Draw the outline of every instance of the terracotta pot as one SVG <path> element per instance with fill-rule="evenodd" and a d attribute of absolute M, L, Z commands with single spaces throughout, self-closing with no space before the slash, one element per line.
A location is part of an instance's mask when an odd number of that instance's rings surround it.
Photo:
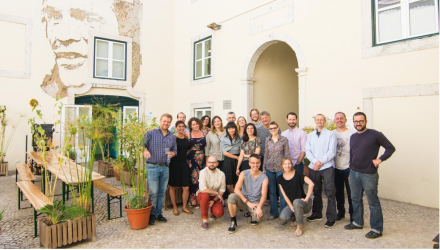
<path fill-rule="evenodd" d="M 127 214 L 128 221 L 131 228 L 134 229 L 143 229 L 147 227 L 149 223 L 150 214 L 152 207 L 153 204 L 149 202 L 149 207 L 140 209 L 127 209 L 127 206 L 124 207 L 124 209 Z"/>
<path fill-rule="evenodd" d="M 120 170 L 118 168 L 114 168 L 114 174 L 116 178 L 117 181 L 120 181 L 120 174 L 119 176 Z"/>

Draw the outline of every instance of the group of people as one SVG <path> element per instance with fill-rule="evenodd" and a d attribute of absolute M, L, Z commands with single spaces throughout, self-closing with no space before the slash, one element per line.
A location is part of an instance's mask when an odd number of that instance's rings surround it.
<path fill-rule="evenodd" d="M 176 202 L 176 187 L 182 187 L 183 212 L 189 214 L 193 213 L 188 207 L 200 207 L 202 220 L 201 229 L 208 230 L 208 217 L 214 220 L 224 215 L 224 206 L 228 206 L 231 222 L 227 232 L 234 233 L 237 227 L 237 209 L 246 210 L 243 217 L 250 217 L 250 225 L 257 225 L 263 215 L 263 204 L 270 203 L 269 220 L 279 219 L 280 225 L 289 222 L 296 227 L 295 236 L 303 235 L 304 214 L 312 212 L 306 221 L 317 221 L 323 219 L 322 189 L 327 198 L 327 206 L 325 227 L 332 228 L 336 222 L 346 217 L 344 188 L 348 196 L 350 224 L 344 226 L 346 230 L 362 229 L 364 225 L 363 216 L 363 193 L 365 192 L 371 212 L 370 219 L 371 231 L 366 234 L 366 238 L 376 238 L 383 235 L 383 220 L 380 202 L 377 195 L 378 187 L 378 175 L 377 170 L 381 162 L 386 160 L 394 153 L 395 148 L 383 134 L 373 129 L 367 129 L 367 119 L 364 113 L 358 112 L 353 115 L 353 121 L 356 132 L 348 129 L 346 115 L 341 112 L 336 112 L 334 119 L 337 129 L 331 132 L 325 128 L 326 118 L 322 113 L 315 116 L 316 130 L 308 134 L 297 127 L 298 117 L 294 112 L 287 113 L 286 120 L 289 128 L 281 133 L 278 122 L 271 121 L 270 112 L 251 109 L 250 116 L 252 121 L 248 123 L 244 117 L 236 118 L 234 111 L 228 113 L 225 127 L 220 116 L 205 116 L 200 119 L 193 117 L 185 125 L 186 115 L 182 112 L 177 115 L 177 121 L 171 129 L 172 116 L 166 113 L 160 117 L 160 129 L 150 130 L 145 136 L 145 156 L 147 163 L 147 175 L 151 201 L 153 205 L 150 218 L 150 225 L 154 225 L 156 220 L 164 223 L 168 220 L 161 214 L 167 185 L 170 185 L 170 197 L 173 204 L 173 214 L 177 216 L 179 212 Z M 306 155 L 309 162 L 307 174 L 304 170 L 304 159 Z M 383 155 L 377 158 L 380 146 L 385 148 Z"/>

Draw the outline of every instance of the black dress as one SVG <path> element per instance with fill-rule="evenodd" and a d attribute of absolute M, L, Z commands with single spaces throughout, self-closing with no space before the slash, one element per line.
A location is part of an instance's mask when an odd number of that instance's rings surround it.
<path fill-rule="evenodd" d="M 177 155 L 171 159 L 169 171 L 169 186 L 180 187 L 187 187 L 191 185 L 191 174 L 190 169 L 187 162 L 187 154 L 189 145 L 189 141 L 185 138 L 181 139 L 176 137 L 177 149 Z"/>

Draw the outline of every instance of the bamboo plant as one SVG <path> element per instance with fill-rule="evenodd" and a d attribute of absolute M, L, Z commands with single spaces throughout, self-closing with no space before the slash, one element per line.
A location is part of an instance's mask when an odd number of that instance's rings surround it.
<path fill-rule="evenodd" d="M 101 152 L 103 156 L 102 160 L 105 162 L 110 162 L 110 144 L 115 141 L 115 136 L 113 132 L 116 127 L 119 115 L 117 108 L 118 104 L 112 104 L 102 101 L 97 98 L 96 97 L 94 101 L 96 104 L 92 106 L 92 119 L 98 123 L 100 123 L 99 132 L 102 136 L 98 142 Z"/>
<path fill-rule="evenodd" d="M 145 189 L 145 186 L 147 174 L 146 164 L 143 152 L 144 152 L 144 136 L 151 127 L 156 127 L 157 125 L 155 118 L 151 121 L 149 126 L 147 121 L 144 116 L 140 119 L 135 116 L 130 115 L 126 121 L 118 127 L 117 135 L 122 151 L 129 155 L 130 158 L 134 158 L 135 162 L 130 162 L 127 167 L 128 169 L 131 186 L 130 188 L 126 186 L 123 175 L 121 175 L 121 184 L 123 189 L 126 194 L 124 197 L 128 209 L 139 209 L 148 207 L 149 191 Z M 114 167 L 121 170 L 124 166 L 124 161 L 119 160 L 114 163 Z M 137 179 L 137 185 L 135 184 Z"/>
<path fill-rule="evenodd" d="M 0 163 L 4 163 L 4 159 L 6 155 L 8 148 L 14 133 L 20 121 L 23 116 L 21 114 L 19 119 L 16 124 L 12 126 L 12 130 L 8 137 L 6 137 L 6 128 L 8 124 L 6 117 L 6 106 L 0 106 Z"/>

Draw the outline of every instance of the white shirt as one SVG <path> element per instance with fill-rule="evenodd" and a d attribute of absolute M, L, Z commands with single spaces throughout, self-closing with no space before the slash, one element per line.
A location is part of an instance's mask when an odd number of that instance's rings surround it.
<path fill-rule="evenodd" d="M 225 178 L 225 174 L 223 172 L 216 168 L 216 171 L 212 174 L 208 167 L 205 167 L 204 169 L 200 171 L 199 178 L 199 190 L 198 190 L 196 195 L 206 189 L 208 189 L 219 192 L 225 192 L 226 188 Z M 211 194 L 210 194 L 210 196 L 216 196 Z"/>
<path fill-rule="evenodd" d="M 347 130 L 343 132 L 338 132 L 337 130 L 333 130 L 337 140 L 337 150 L 335 160 L 335 165 L 336 169 L 344 170 L 348 168 L 349 167 L 350 145 L 350 139 L 351 135 L 355 133 L 355 131 L 348 129 Z"/>

